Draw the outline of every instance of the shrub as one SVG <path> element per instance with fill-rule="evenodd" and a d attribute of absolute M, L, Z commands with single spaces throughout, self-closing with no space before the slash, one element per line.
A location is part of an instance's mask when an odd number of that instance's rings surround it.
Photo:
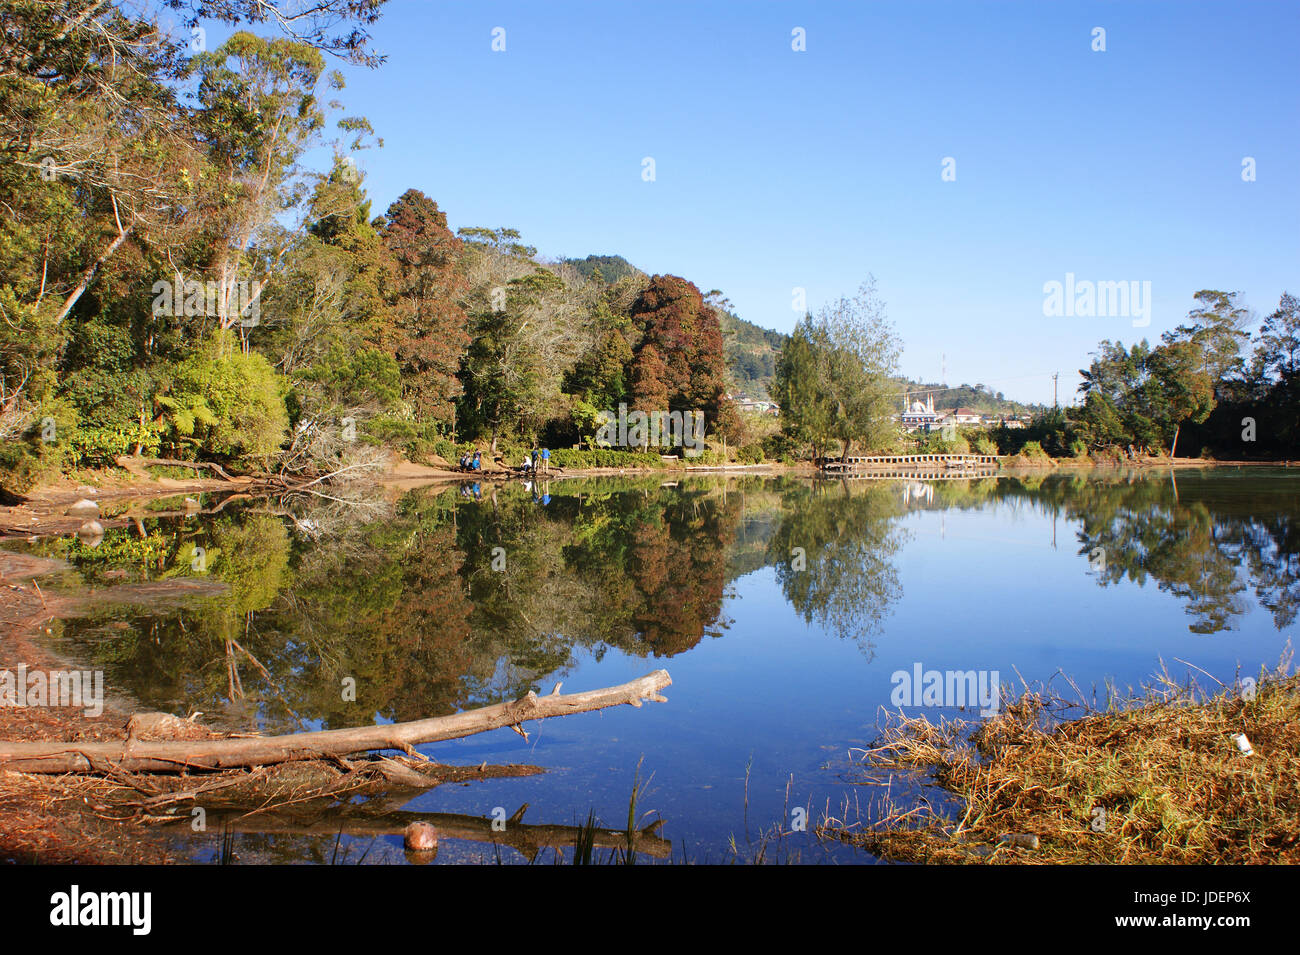
<path fill-rule="evenodd" d="M 122 427 L 76 428 L 70 436 L 69 440 L 75 460 L 82 466 L 99 467 L 112 465 L 117 457 L 124 454 L 133 454 L 138 446 L 146 456 L 157 456 L 162 438 L 153 424 L 136 425 Z"/>
<path fill-rule="evenodd" d="M 357 424 L 358 436 L 365 443 L 375 445 L 405 446 L 414 458 L 418 453 L 424 443 L 421 426 L 411 420 L 390 415 L 378 415 Z"/>
<path fill-rule="evenodd" d="M 658 454 L 645 452 L 610 449 L 556 449 L 551 451 L 551 463 L 557 467 L 580 469 L 602 467 L 635 468 L 662 468 L 666 465 Z"/>
<path fill-rule="evenodd" d="M 197 455 L 217 457 L 266 469 L 279 450 L 289 427 L 282 382 L 269 363 L 260 353 L 224 352 L 213 346 L 177 365 L 167 393 L 158 395 L 155 400 L 162 406 L 174 445 L 191 448 Z"/>
<path fill-rule="evenodd" d="M 780 459 L 788 463 L 797 457 L 800 449 L 797 443 L 783 432 L 776 432 L 763 438 L 761 442 L 761 449 L 767 459 Z"/>

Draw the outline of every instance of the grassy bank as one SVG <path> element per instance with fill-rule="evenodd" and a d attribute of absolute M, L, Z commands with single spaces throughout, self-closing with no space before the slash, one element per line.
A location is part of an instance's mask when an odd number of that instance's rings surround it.
<path fill-rule="evenodd" d="M 891 773 L 909 770 L 927 772 L 960 803 L 954 815 L 918 800 L 909 805 L 883 794 L 860 814 L 880 821 L 832 818 L 822 824 L 821 835 L 847 841 L 888 860 L 935 863 L 1006 862 L 1035 863 L 1224 864 L 1300 862 L 1300 675 L 1285 676 L 1284 668 L 1263 675 L 1253 690 L 1227 686 L 1209 697 L 1165 682 L 1142 698 L 1061 723 L 1061 702 L 1029 692 L 974 728 L 962 721 L 932 723 L 923 718 L 896 719 L 863 758 L 865 783 L 883 786 Z M 1254 754 L 1244 756 L 1232 737 L 1245 733 Z"/>

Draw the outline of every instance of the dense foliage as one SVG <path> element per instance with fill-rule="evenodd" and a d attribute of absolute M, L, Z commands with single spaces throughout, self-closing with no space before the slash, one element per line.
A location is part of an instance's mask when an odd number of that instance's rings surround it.
<path fill-rule="evenodd" d="M 387 444 L 418 457 L 450 442 L 591 445 L 601 413 L 625 404 L 648 411 L 702 412 L 708 438 L 739 440 L 742 426 L 728 398 L 719 308 L 684 278 L 646 275 L 615 255 L 548 263 L 511 228 L 451 228 L 437 201 L 411 188 L 377 216 L 352 153 L 382 145 L 365 118 L 342 113 L 343 77 L 325 67 L 328 52 L 376 66 L 364 29 L 379 15 L 380 0 L 325 0 L 295 20 L 292 35 L 261 37 L 238 27 L 275 27 L 275 3 L 233 1 L 123 5 L 74 0 L 43 3 L 6 1 L 0 47 L 0 199 L 6 210 L 0 231 L 0 481 L 19 489 L 58 469 L 104 465 L 127 453 L 207 460 L 248 471 L 327 472 Z M 216 18 L 237 28 L 223 44 L 207 51 L 192 17 Z M 327 170 L 306 168 L 303 158 L 322 145 L 334 152 Z M 169 33 L 163 16 L 178 11 L 188 19 Z"/>
<path fill-rule="evenodd" d="M 1296 458 L 1300 450 L 1300 301 L 1286 293 L 1252 336 L 1248 330 L 1253 320 L 1236 293 L 1205 289 L 1197 293 L 1187 322 L 1164 334 L 1155 347 L 1144 340 L 1131 346 L 1103 340 L 1083 376 L 1081 405 L 1040 415 L 1028 429 L 997 435 L 1003 453 L 1017 453 L 1024 442 L 1037 441 L 1051 456 L 1082 455 L 1125 457 L 1142 454 L 1248 459 Z"/>

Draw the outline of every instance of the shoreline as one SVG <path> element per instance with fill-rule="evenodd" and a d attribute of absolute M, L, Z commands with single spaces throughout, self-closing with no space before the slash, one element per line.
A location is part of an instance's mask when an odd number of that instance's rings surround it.
<path fill-rule="evenodd" d="M 46 778 L 0 768 L 0 861 L 11 863 L 72 864 L 156 864 L 177 861 L 150 830 L 141 826 L 126 826 L 97 814 L 93 806 L 80 799 L 56 777 Z M 42 638 L 52 633 L 49 624 L 74 610 L 67 599 L 32 586 L 37 577 L 63 569 L 61 562 L 0 549 L 0 670 L 14 671 L 23 663 L 30 669 L 65 669 L 70 665 L 50 649 Z M 120 701 L 109 694 L 99 715 L 91 718 L 78 707 L 0 706 L 0 738 L 27 741 L 49 740 L 106 741 L 123 739 L 126 716 Z"/>
<path fill-rule="evenodd" d="M 117 468 L 79 473 L 25 492 L 18 503 L 0 505 L 0 541 L 75 533 L 88 518 L 66 514 L 68 508 L 83 497 L 102 505 L 123 506 L 122 512 L 95 517 L 105 529 L 125 526 L 146 516 L 172 513 L 137 514 L 132 505 L 190 495 L 219 493 L 230 499 L 292 492 L 295 486 L 268 483 L 270 476 L 257 477 L 173 479 L 148 478 L 135 469 Z M 993 474 L 970 475 L 972 480 L 1024 472 L 1081 471 L 1119 472 L 1129 470 L 1240 468 L 1300 468 L 1300 461 L 1149 459 L 1111 463 L 1089 459 L 1051 458 L 1041 461 L 1004 462 Z M 757 464 L 655 467 L 607 467 L 553 470 L 544 480 L 631 476 L 655 476 L 672 479 L 694 475 L 797 475 L 836 478 L 841 474 L 828 474 L 809 463 L 766 462 Z M 375 487 L 411 488 L 441 483 L 498 482 L 533 479 L 519 472 L 496 468 L 474 473 L 401 461 L 365 479 L 365 483 Z M 872 474 L 869 467 L 852 473 Z M 176 515 L 190 512 L 181 508 Z"/>

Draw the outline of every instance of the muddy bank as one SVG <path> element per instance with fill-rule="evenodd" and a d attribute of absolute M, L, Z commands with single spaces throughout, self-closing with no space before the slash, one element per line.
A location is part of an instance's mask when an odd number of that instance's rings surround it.
<path fill-rule="evenodd" d="M 227 830 L 245 833 L 279 833 L 329 841 L 344 834 L 368 838 L 399 834 L 409 821 L 425 821 L 430 814 L 399 812 L 417 794 L 434 786 L 541 773 L 540 767 L 521 765 L 447 766 L 415 758 L 371 756 L 335 757 L 234 770 L 180 774 L 131 773 L 115 767 L 95 775 L 24 773 L 0 769 L 0 863 L 127 864 L 187 863 L 202 846 L 217 852 L 217 837 Z M 68 568 L 62 561 L 0 549 L 0 672 L 10 675 L 85 669 L 53 652 L 49 644 L 60 620 L 80 616 L 105 603 L 161 606 L 185 602 L 226 589 L 220 582 L 182 579 L 117 583 L 65 592 L 55 586 L 55 576 Z M 111 691 L 102 695 L 102 711 L 90 715 L 84 706 L 24 705 L 0 705 L 0 739 L 35 742 L 124 743 L 128 740 L 219 740 L 227 735 L 179 717 L 137 713 L 135 701 L 113 696 Z M 483 842 L 499 841 L 489 819 L 438 815 L 439 828 L 457 838 Z M 573 843 L 577 833 L 557 834 L 542 826 L 527 828 L 503 843 L 536 853 L 541 845 Z M 213 813 L 202 831 L 213 837 L 192 836 L 192 809 Z M 646 842 L 660 848 L 661 840 L 646 833 Z M 17 675 L 8 690 L 25 685 Z"/>
<path fill-rule="evenodd" d="M 125 828 L 105 814 L 110 808 L 78 797 L 71 777 L 44 778 L 0 769 L 0 862 L 89 864 L 154 863 L 171 861 L 171 856 L 153 834 Z M 16 671 L 23 663 L 31 670 L 63 669 L 67 663 L 50 652 L 41 641 L 55 620 L 76 610 L 65 599 L 39 589 L 39 576 L 60 568 L 59 562 L 0 550 L 0 670 Z M 0 706 L 0 736 L 6 739 L 96 741 L 122 739 L 125 714 L 108 700 L 101 715 L 92 718 L 76 707 L 28 707 Z"/>

